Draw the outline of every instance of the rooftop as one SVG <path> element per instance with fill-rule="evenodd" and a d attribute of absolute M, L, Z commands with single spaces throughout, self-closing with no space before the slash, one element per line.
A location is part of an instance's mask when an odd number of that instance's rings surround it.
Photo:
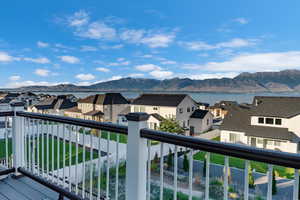
<path fill-rule="evenodd" d="M 158 106 L 162 106 L 177 107 L 183 100 L 187 95 L 185 94 L 142 94 L 142 95 L 133 100 L 132 104 L 135 105 L 145 105 Z"/>
<path fill-rule="evenodd" d="M 79 100 L 78 102 L 81 103 L 88 103 L 102 105 L 122 104 L 128 104 L 129 102 L 119 93 L 107 93 L 105 94 L 98 94 L 89 96 L 85 98 Z"/>

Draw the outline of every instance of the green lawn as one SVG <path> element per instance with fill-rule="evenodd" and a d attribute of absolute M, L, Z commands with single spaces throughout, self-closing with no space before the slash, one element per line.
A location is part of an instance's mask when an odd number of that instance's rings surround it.
<path fill-rule="evenodd" d="M 293 178 L 293 170 L 290 168 L 283 167 L 279 166 L 274 166 L 274 168 L 278 173 L 279 177 Z M 250 161 L 250 163 L 253 170 L 254 168 L 257 172 L 266 173 L 268 169 L 268 164 L 260 162 L 252 161 Z M 244 169 L 245 165 L 245 161 L 242 159 L 233 157 L 229 157 L 229 163 L 230 167 L 235 167 L 240 169 Z M 212 153 L 210 157 L 212 163 L 223 165 L 224 165 L 224 156 L 219 154 L 216 154 Z M 198 152 L 198 153 L 194 155 L 194 159 L 203 161 L 205 158 L 205 152 Z"/>
<path fill-rule="evenodd" d="M 67 141 L 65 147 L 65 157 L 63 157 L 63 142 L 62 140 L 58 141 L 58 140 L 49 136 L 49 150 L 48 148 L 49 158 L 48 162 L 49 164 L 49 169 L 52 170 L 52 161 L 54 158 L 54 169 L 61 168 L 63 167 L 63 163 L 65 159 L 65 165 L 69 167 L 69 162 L 71 159 L 71 164 L 75 164 L 76 162 L 76 146 L 75 144 L 71 144 L 71 147 Z M 46 170 L 47 158 L 47 143 L 46 136 L 41 136 L 39 138 L 39 146 L 38 144 L 40 154 L 39 157 L 40 163 L 39 161 L 40 167 L 42 167 L 42 137 L 44 138 L 44 167 Z M 5 140 L 3 139 L 1 140 L 0 141 L 0 158 L 5 158 Z M 83 159 L 83 148 L 79 146 L 78 147 L 78 163 L 81 163 Z M 90 160 L 91 156 L 90 157 L 90 152 L 86 147 L 85 156 L 86 161 Z M 9 151 L 9 156 L 11 156 L 11 139 L 8 139 Z M 93 154 L 93 158 L 97 158 L 98 157 L 98 153 L 94 151 Z M 54 157 L 52 157 L 52 144 L 54 144 Z M 29 145 L 28 140 L 27 143 L 27 152 L 29 156 L 29 151 L 28 149 Z M 36 152 L 34 156 L 35 156 L 36 162 L 38 157 Z M 58 145 L 59 147 L 59 161 L 58 158 Z M 70 156 L 69 152 L 70 146 L 71 148 L 71 154 Z M 31 152 L 32 156 L 33 152 Z M 59 167 L 58 165 L 59 162 Z"/>

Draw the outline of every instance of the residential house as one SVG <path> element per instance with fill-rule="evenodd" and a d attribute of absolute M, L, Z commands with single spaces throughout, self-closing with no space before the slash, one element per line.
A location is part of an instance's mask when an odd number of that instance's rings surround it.
<path fill-rule="evenodd" d="M 47 114 L 50 114 L 63 115 L 65 110 L 70 109 L 77 106 L 77 103 L 72 101 L 64 95 L 60 95 L 58 96 L 52 97 L 45 99 L 38 103 L 32 106 L 28 107 L 27 111 L 32 112 Z"/>
<path fill-rule="evenodd" d="M 210 130 L 213 124 L 213 115 L 207 110 L 196 109 L 190 117 L 189 121 L 190 129 L 190 135 L 193 136 L 197 133 L 202 133 L 207 131 Z"/>
<path fill-rule="evenodd" d="M 228 111 L 230 108 L 230 107 L 238 105 L 238 103 L 234 101 L 221 101 L 217 103 L 215 103 L 212 107 L 211 105 L 208 109 L 213 115 L 215 120 L 216 119 L 222 119 L 220 120 L 224 119 L 224 118 L 228 112 Z"/>
<path fill-rule="evenodd" d="M 238 143 L 256 147 L 276 150 L 295 153 L 299 152 L 300 130 L 300 97 L 255 97 L 251 106 L 236 106 L 231 109 L 224 119 L 223 123 L 220 128 L 221 132 L 221 141 L 224 142 Z"/>
<path fill-rule="evenodd" d="M 131 112 L 145 112 L 153 116 L 148 120 L 149 125 L 153 128 L 158 127 L 163 118 L 168 119 L 172 118 L 177 120 L 182 127 L 186 130 L 186 134 L 188 135 L 190 130 L 190 116 L 198 109 L 198 105 L 189 95 L 183 94 L 143 94 L 131 102 Z M 197 126 L 201 126 L 200 120 L 199 123 L 193 124 L 193 130 L 202 130 Z M 201 133 L 196 131 L 193 133 Z"/>
<path fill-rule="evenodd" d="M 107 93 L 105 94 L 98 94 L 89 96 L 78 101 L 78 106 L 74 108 L 65 111 L 65 115 L 72 117 L 92 120 L 110 122 L 117 122 L 119 113 L 128 113 L 130 109 L 129 102 L 119 93 Z"/>

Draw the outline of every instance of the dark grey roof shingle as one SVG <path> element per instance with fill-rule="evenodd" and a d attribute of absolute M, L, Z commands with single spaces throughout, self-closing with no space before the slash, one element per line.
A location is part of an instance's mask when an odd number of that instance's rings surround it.
<path fill-rule="evenodd" d="M 92 95 L 78 101 L 80 103 L 88 103 L 102 105 L 122 104 L 129 104 L 129 102 L 119 93 L 107 93 L 105 94 L 100 94 Z"/>
<path fill-rule="evenodd" d="M 209 111 L 206 110 L 196 109 L 192 114 L 190 117 L 191 118 L 195 118 L 202 119 L 206 116 Z"/>
<path fill-rule="evenodd" d="M 132 104 L 135 105 L 144 105 L 161 106 L 169 106 L 171 107 L 178 106 L 183 100 L 187 95 L 185 94 L 143 94 L 137 98 L 133 100 Z"/>

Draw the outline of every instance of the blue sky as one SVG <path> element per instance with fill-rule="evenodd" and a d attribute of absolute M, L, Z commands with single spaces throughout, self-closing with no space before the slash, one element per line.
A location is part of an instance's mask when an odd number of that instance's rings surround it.
<path fill-rule="evenodd" d="M 161 79 L 179 77 L 186 77 L 194 79 L 233 77 L 241 72 L 274 71 L 285 69 L 300 69 L 300 1 L 296 0 L 285 1 L 261 0 L 242 1 L 238 0 L 188 0 L 184 1 L 158 0 L 144 1 L 140 0 L 120 1 L 79 0 L 25 1 L 10 0 L 1 2 L 0 16 L 0 87 L 17 87 L 27 85 L 52 85 L 60 83 L 71 83 L 83 85 L 126 77 L 151 78 Z"/>

